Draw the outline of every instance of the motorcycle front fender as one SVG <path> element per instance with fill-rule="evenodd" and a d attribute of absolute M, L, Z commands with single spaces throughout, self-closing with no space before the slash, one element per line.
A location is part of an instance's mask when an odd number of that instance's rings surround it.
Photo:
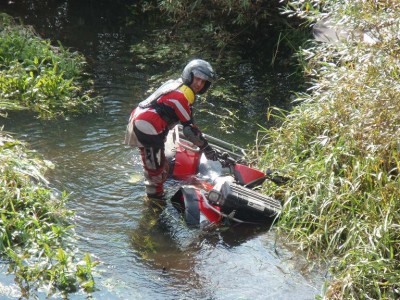
<path fill-rule="evenodd" d="M 203 216 L 211 223 L 216 223 L 220 221 L 222 216 L 214 210 L 219 210 L 219 208 L 210 209 L 206 204 L 206 200 L 203 198 L 204 196 L 199 189 L 194 186 L 187 185 L 181 187 L 175 194 L 171 199 L 171 201 L 174 206 L 182 215 L 187 226 L 192 227 L 199 227 Z"/>

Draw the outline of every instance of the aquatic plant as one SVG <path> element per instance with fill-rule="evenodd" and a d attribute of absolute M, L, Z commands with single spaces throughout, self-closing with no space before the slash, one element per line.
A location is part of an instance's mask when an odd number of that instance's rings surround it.
<path fill-rule="evenodd" d="M 264 151 L 260 158 L 262 165 L 281 170 L 292 178 L 291 184 L 283 186 L 266 185 L 266 192 L 279 196 L 284 203 L 284 211 L 279 222 L 280 230 L 288 233 L 288 240 L 295 241 L 299 247 L 307 252 L 310 258 L 323 257 L 330 263 L 331 278 L 327 284 L 323 297 L 327 299 L 398 299 L 400 295 L 400 242 L 400 217 L 398 213 L 400 206 L 400 129 L 400 88 L 399 84 L 400 64 L 400 47 L 398 42 L 400 5 L 395 1 L 290 1 L 286 13 L 298 15 L 313 23 L 329 19 L 339 34 L 337 40 L 327 43 L 314 41 L 312 46 L 301 50 L 304 72 L 311 80 L 312 85 L 308 92 L 298 95 L 296 100 L 299 104 L 286 116 L 273 109 L 268 115 L 281 117 L 282 127 L 261 130 L 257 149 Z"/>
<path fill-rule="evenodd" d="M 56 47 L 47 40 L 40 38 L 31 27 L 18 24 L 9 16 L 3 13 L 0 16 L 0 83 L 1 111 L 20 108 L 26 108 L 34 111 L 42 118 L 54 118 L 59 116 L 63 117 L 91 112 L 98 106 L 99 99 L 93 95 L 91 79 L 84 73 L 86 61 L 82 55 L 64 48 L 61 44 Z"/>
<path fill-rule="evenodd" d="M 9 263 L 9 272 L 15 275 L 15 280 L 19 286 L 22 297 L 29 298 L 35 295 L 38 289 L 42 291 L 48 296 L 58 293 L 67 294 L 82 289 L 88 292 L 93 291 L 94 283 L 91 269 L 98 263 L 92 261 L 89 253 L 82 257 L 75 245 L 75 237 L 72 224 L 70 222 L 73 212 L 65 207 L 68 196 L 64 193 L 58 196 L 52 191 L 43 175 L 46 168 L 51 167 L 49 163 L 39 158 L 22 143 L 13 139 L 4 132 L 0 130 L 0 256 Z"/>

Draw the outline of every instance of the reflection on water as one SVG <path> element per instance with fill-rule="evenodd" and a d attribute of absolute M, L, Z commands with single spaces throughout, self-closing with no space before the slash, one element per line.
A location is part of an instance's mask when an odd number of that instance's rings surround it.
<path fill-rule="evenodd" d="M 321 283 L 320 277 L 305 278 L 297 268 L 298 258 L 283 247 L 275 245 L 275 233 L 264 228 L 243 225 L 206 231 L 189 229 L 184 226 L 177 212 L 169 202 L 163 207 L 156 209 L 144 201 L 144 189 L 139 154 L 134 150 L 127 148 L 122 144 L 127 118 L 139 95 L 148 88 L 146 81 L 147 74 L 143 74 L 129 62 L 129 45 L 135 38 L 124 33 L 104 6 L 106 1 L 101 2 L 98 9 L 94 8 L 96 1 L 46 1 L 49 7 L 40 11 L 35 10 L 35 1 L 21 1 L 32 4 L 27 11 L 25 7 L 19 7 L 21 14 L 28 11 L 40 30 L 48 33 L 55 28 L 59 30 L 58 37 L 78 48 L 91 59 L 97 90 L 104 99 L 104 110 L 96 115 L 59 122 L 38 121 L 28 114 L 23 112 L 11 113 L 8 118 L 0 121 L 6 131 L 12 132 L 15 138 L 26 141 L 41 155 L 55 164 L 55 169 L 48 172 L 47 177 L 55 189 L 70 193 L 69 207 L 76 211 L 76 231 L 80 238 L 78 245 L 80 249 L 94 254 L 103 263 L 97 268 L 96 283 L 97 291 L 92 294 L 94 299 L 306 299 L 313 299 Z M 6 299 L 18 299 L 12 277 L 5 275 L 5 267 L 1 264 L 0 285 L 0 297 Z M 246 67 L 240 70 L 248 75 L 246 83 L 250 90 L 254 80 L 250 69 Z M 169 196 L 173 194 L 180 185 L 176 181 L 167 184 Z M 237 128 L 237 137 L 244 136 L 249 137 L 245 128 Z M 121 1 L 111 2 L 112 11 L 117 10 Z M 86 299 L 85 295 L 76 293 L 70 299 Z M 90 16 L 80 8 L 91 4 Z M 50 21 L 57 15 L 64 15 L 55 22 Z M 216 135 L 224 136 L 224 131 L 217 131 Z M 58 3 L 54 9 L 49 3 Z M 33 19 L 25 18 L 26 22 Z"/>

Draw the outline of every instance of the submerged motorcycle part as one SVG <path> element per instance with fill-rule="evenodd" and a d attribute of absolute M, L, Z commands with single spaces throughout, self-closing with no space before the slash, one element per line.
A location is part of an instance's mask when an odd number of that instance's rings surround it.
<path fill-rule="evenodd" d="M 197 199 L 196 189 L 192 187 L 180 188 L 177 193 L 170 199 L 174 207 L 182 214 L 186 224 L 190 227 L 198 226 L 200 219 L 200 212 Z"/>

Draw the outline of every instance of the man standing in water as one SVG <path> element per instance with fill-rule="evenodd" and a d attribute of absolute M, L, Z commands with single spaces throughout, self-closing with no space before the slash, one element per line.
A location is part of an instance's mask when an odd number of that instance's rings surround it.
<path fill-rule="evenodd" d="M 165 154 L 165 142 L 169 130 L 179 123 L 183 125 L 183 133 L 188 140 L 200 148 L 208 160 L 217 160 L 217 156 L 216 152 L 208 143 L 193 121 L 192 112 L 192 106 L 195 101 L 196 95 L 205 93 L 208 89 L 215 79 L 215 74 L 210 64 L 206 61 L 199 59 L 194 59 L 187 64 L 182 73 L 181 78 L 174 80 L 170 80 L 165 83 L 145 100 L 139 103 L 138 107 L 132 111 L 127 128 L 125 139 L 125 143 L 133 147 L 138 147 L 140 151 L 145 179 L 145 185 L 146 193 L 149 198 L 154 198 L 161 199 L 164 195 L 163 184 L 167 178 L 168 174 L 168 164 Z"/>

